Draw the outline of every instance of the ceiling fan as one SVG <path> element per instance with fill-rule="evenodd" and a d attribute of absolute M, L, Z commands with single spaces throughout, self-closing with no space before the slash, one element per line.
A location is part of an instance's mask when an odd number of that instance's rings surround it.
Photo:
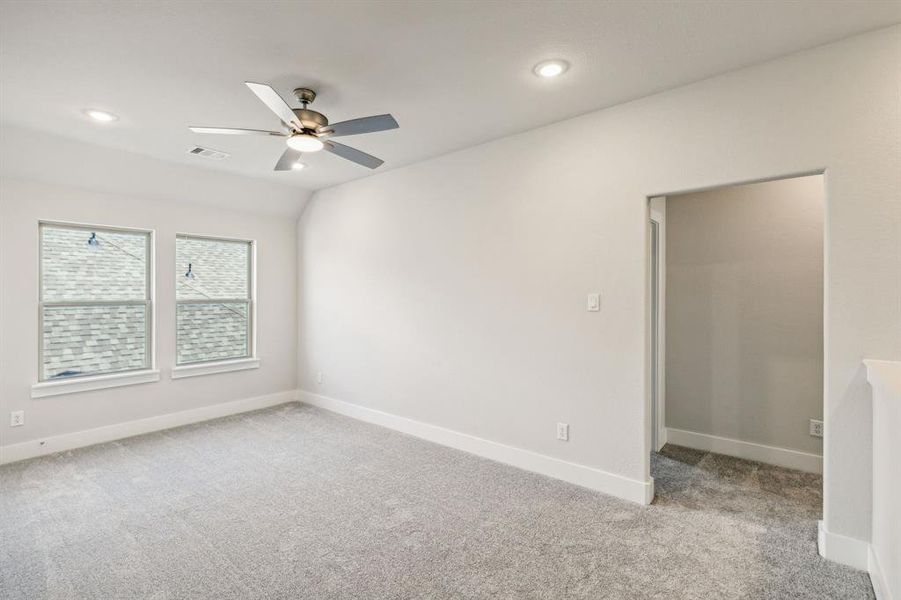
<path fill-rule="evenodd" d="M 303 108 L 293 109 L 268 85 L 250 82 L 244 84 L 280 119 L 282 126 L 281 131 L 273 131 L 249 129 L 205 127 L 189 126 L 190 130 L 197 133 L 207 133 L 237 135 L 262 135 L 286 138 L 287 148 L 275 166 L 274 171 L 284 171 L 296 169 L 303 152 L 315 152 L 323 150 L 371 169 L 379 167 L 384 161 L 352 147 L 332 141 L 332 138 L 396 129 L 399 125 L 391 114 L 371 116 L 330 124 L 324 114 L 307 108 L 317 95 L 314 91 L 306 88 L 295 89 L 294 94 L 301 103 Z"/>

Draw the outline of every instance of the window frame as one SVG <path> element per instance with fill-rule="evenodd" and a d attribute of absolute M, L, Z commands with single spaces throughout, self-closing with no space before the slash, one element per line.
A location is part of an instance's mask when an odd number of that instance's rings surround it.
<path fill-rule="evenodd" d="M 247 244 L 248 248 L 248 256 L 247 267 L 248 273 L 246 298 L 230 298 L 178 299 L 178 291 L 177 278 L 183 275 L 182 271 L 183 265 L 175 264 L 176 285 L 174 290 L 175 308 L 174 355 L 171 379 L 257 368 L 261 365 L 257 355 L 257 287 L 256 282 L 257 260 L 257 240 L 251 239 L 216 235 L 176 232 L 174 254 L 177 258 L 178 239 L 201 240 Z M 183 363 L 178 363 L 178 306 L 185 304 L 243 304 L 247 304 L 247 354 L 241 357 L 192 361 Z"/>
<path fill-rule="evenodd" d="M 40 219 L 38 223 L 37 246 L 37 272 L 38 300 L 37 304 L 38 342 L 37 383 L 32 386 L 32 398 L 79 391 L 139 383 L 158 380 L 158 372 L 156 364 L 156 346 L 155 325 L 156 321 L 155 282 L 155 230 L 149 229 L 111 225 L 99 225 L 87 223 Z M 44 279 L 43 274 L 44 250 L 43 246 L 44 232 L 47 227 L 52 228 L 82 231 L 88 234 L 95 232 L 138 234 L 146 236 L 145 253 L 145 300 L 94 300 L 44 301 Z M 57 378 L 45 378 L 44 357 L 44 309 L 58 307 L 82 307 L 108 306 L 145 306 L 145 365 L 139 368 L 101 373 L 87 373 Z"/>

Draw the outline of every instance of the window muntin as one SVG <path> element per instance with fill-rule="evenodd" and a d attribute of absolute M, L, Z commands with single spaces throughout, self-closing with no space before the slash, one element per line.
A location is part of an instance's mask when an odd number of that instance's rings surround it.
<path fill-rule="evenodd" d="M 176 366 L 253 357 L 252 330 L 253 326 L 252 269 L 253 243 L 249 241 L 222 239 L 179 234 L 176 239 Z"/>
<path fill-rule="evenodd" d="M 146 369 L 151 368 L 151 232 L 65 224 L 40 223 L 40 358 L 40 380 L 45 381 Z"/>

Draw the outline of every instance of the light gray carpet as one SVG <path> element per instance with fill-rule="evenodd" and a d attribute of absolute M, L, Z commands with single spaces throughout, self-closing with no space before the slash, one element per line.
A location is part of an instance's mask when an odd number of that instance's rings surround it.
<path fill-rule="evenodd" d="M 659 496 L 653 506 L 643 507 L 313 408 L 289 405 L 0 467 L 0 598 L 77 598 L 307 598 L 312 599 L 479 598 L 679 598 L 711 600 L 733 598 L 873 598 L 867 575 L 820 559 L 816 552 L 815 531 L 821 503 L 819 477 L 679 448 L 669 448 L 653 460 Z"/>

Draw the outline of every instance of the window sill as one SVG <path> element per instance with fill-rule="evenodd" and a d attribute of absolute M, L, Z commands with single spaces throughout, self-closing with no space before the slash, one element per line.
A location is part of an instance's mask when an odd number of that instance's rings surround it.
<path fill-rule="evenodd" d="M 118 387 L 138 384 L 155 382 L 160 380 L 160 370 L 143 370 L 137 371 L 81 377 L 70 379 L 39 382 L 31 386 L 31 398 L 38 398 Z"/>
<path fill-rule="evenodd" d="M 175 379 L 221 373 L 260 368 L 260 359 L 256 358 L 245 358 L 233 360 L 193 364 L 174 367 L 171 371 L 171 378 Z"/>

